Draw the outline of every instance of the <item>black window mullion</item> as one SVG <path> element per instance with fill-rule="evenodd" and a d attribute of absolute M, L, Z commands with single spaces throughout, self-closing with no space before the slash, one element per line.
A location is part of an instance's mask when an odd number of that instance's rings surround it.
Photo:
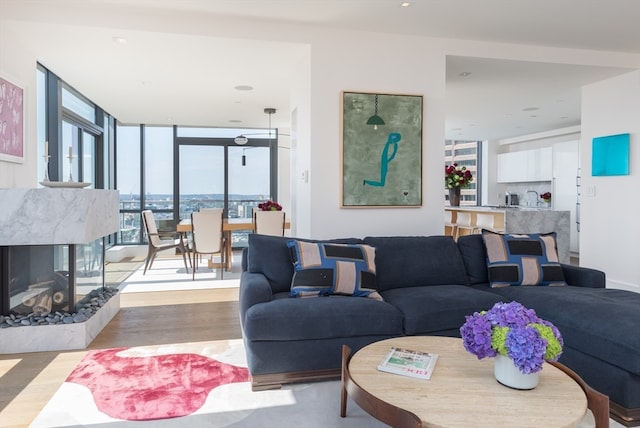
<path fill-rule="evenodd" d="M 140 210 L 139 214 L 142 216 L 141 212 L 146 209 L 146 205 L 145 188 L 146 184 L 145 175 L 145 145 L 144 126 L 142 123 L 139 127 L 140 131 L 139 139 L 140 151 Z M 144 243 L 144 235 L 141 230 L 140 237 L 140 243 Z"/>
<path fill-rule="evenodd" d="M 179 144 L 177 134 L 177 127 L 175 124 L 173 127 L 173 157 L 174 161 L 173 166 L 173 193 L 174 201 L 173 215 L 175 226 L 180 220 L 180 193 L 179 188 L 180 184 L 179 169 Z"/>

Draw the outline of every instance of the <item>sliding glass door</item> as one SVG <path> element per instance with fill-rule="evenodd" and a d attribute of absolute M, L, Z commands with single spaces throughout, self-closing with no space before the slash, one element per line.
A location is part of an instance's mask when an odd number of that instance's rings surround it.
<path fill-rule="evenodd" d="M 226 217 L 233 219 L 246 219 L 249 223 L 252 218 L 253 208 L 263 201 L 271 198 L 271 151 L 269 146 L 241 146 L 234 143 L 233 139 L 187 139 L 183 140 L 179 139 L 179 171 L 178 175 L 180 200 L 179 215 L 180 219 L 189 218 L 192 212 L 205 208 L 217 207 L 225 210 Z M 247 246 L 248 231 L 238 231 L 232 233 L 232 247 L 237 248 Z"/>
<path fill-rule="evenodd" d="M 181 219 L 190 218 L 190 214 L 202 208 L 225 208 L 225 147 L 208 145 L 179 145 L 179 188 L 180 200 L 179 215 Z"/>

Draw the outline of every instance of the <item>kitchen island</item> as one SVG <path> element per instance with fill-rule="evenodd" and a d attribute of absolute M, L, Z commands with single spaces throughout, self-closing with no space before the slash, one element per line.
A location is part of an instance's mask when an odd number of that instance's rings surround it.
<path fill-rule="evenodd" d="M 546 208 L 542 208 L 511 206 L 506 207 L 484 206 L 463 206 L 459 207 L 445 207 L 445 211 L 451 211 L 452 220 L 455 224 L 458 212 L 465 212 L 470 213 L 472 226 L 476 224 L 477 213 L 490 214 L 494 219 L 494 228 L 507 233 L 546 233 L 555 232 L 557 236 L 557 248 L 560 263 L 569 263 L 570 258 L 570 211 L 557 211 Z"/>

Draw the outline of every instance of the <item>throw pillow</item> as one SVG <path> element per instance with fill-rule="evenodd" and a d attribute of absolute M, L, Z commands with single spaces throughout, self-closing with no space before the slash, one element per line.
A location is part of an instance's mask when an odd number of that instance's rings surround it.
<path fill-rule="evenodd" d="M 295 297 L 305 297 L 326 296 L 335 294 L 364 297 L 369 297 L 382 300 L 381 296 L 376 292 L 375 259 L 375 250 L 372 246 L 357 244 L 340 244 L 324 242 L 307 242 L 295 240 L 288 241 L 294 267 L 294 274 L 291 285 L 290 296 Z"/>
<path fill-rule="evenodd" d="M 560 286 L 566 284 L 560 263 L 558 258 L 556 242 L 556 233 L 540 234 L 501 234 L 483 230 L 482 235 L 486 250 L 489 281 L 492 287 L 516 286 L 525 285 Z"/>

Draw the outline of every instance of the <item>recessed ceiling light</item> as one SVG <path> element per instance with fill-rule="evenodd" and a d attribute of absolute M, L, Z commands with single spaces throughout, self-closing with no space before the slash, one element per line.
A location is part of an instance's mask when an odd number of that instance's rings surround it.
<path fill-rule="evenodd" d="M 254 89 L 252 86 L 246 85 L 238 85 L 233 88 L 239 91 L 250 91 Z"/>
<path fill-rule="evenodd" d="M 528 108 L 523 108 L 522 111 L 536 111 L 540 109 L 537 107 L 526 107 Z"/>
<path fill-rule="evenodd" d="M 228 121 L 230 122 L 228 123 L 240 123 L 243 121 L 241 120 L 236 119 L 232 119 Z"/>
<path fill-rule="evenodd" d="M 536 115 L 530 115 L 531 118 L 535 118 L 538 116 Z"/>
<path fill-rule="evenodd" d="M 123 37 L 118 36 L 114 36 L 113 38 L 112 36 L 112 41 L 117 44 L 127 44 L 127 39 Z"/>
<path fill-rule="evenodd" d="M 464 71 L 458 74 L 459 77 L 465 78 L 469 77 L 472 73 L 467 71 Z"/>
<path fill-rule="evenodd" d="M 562 117 L 559 118 L 561 119 L 567 119 L 570 117 L 566 116 L 562 116 Z"/>
<path fill-rule="evenodd" d="M 404 7 L 409 7 L 411 4 L 411 2 L 405 1 L 401 3 L 401 6 Z"/>

